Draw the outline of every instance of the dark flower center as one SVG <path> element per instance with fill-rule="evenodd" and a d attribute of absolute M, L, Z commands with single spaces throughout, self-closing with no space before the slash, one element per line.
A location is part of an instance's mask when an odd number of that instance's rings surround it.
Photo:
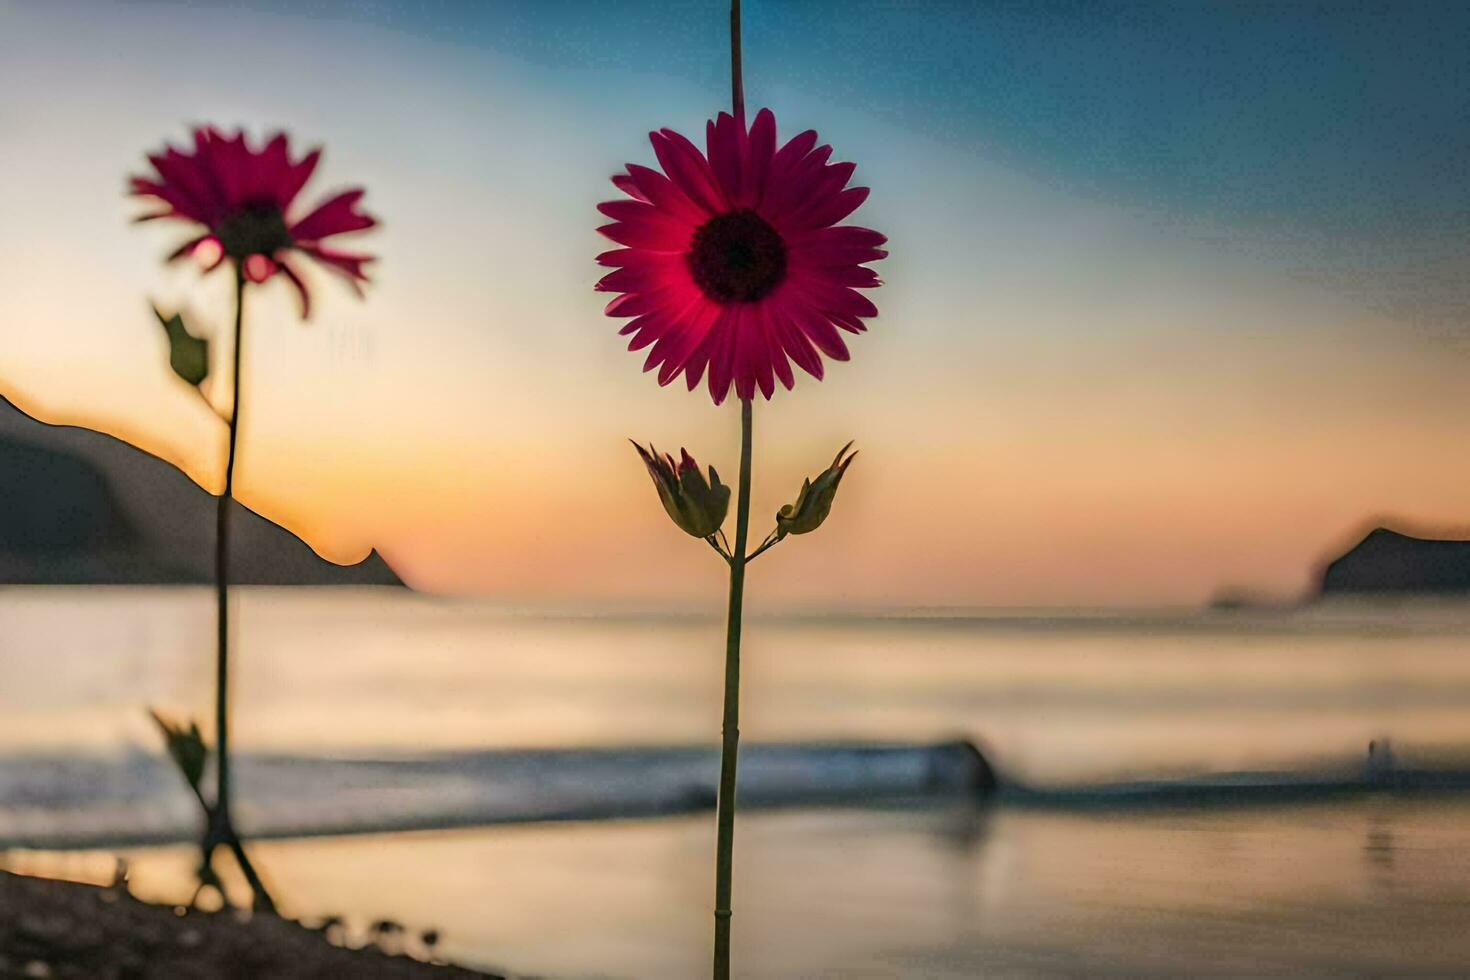
<path fill-rule="evenodd" d="M 687 258 L 695 281 L 707 296 L 719 302 L 741 302 L 758 300 L 766 295 L 782 281 L 787 269 L 787 249 L 779 233 L 751 209 L 741 209 L 713 217 L 696 230 Z"/>
<path fill-rule="evenodd" d="M 272 255 L 294 243 L 280 209 L 274 203 L 250 204 L 224 220 L 213 230 L 227 256 L 238 259 L 254 254 Z"/>

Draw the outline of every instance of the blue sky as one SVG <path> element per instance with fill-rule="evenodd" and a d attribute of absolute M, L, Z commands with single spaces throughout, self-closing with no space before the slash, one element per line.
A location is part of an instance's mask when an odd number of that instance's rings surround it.
<path fill-rule="evenodd" d="M 745 4 L 747 85 L 753 104 L 799 93 L 824 105 L 845 107 L 1035 177 L 1071 194 L 1142 210 L 1246 250 L 1269 250 L 1307 275 L 1321 276 L 1446 329 L 1470 310 L 1464 243 L 1470 230 L 1470 5 L 1443 2 L 1231 3 L 1051 2 L 753 0 Z M 579 98 L 616 97 L 610 79 L 651 71 L 717 100 L 727 90 L 726 10 L 710 0 L 363 2 L 275 4 L 316 19 L 369 24 L 397 33 L 498 53 L 560 74 Z"/>
<path fill-rule="evenodd" d="M 1252 221 L 1288 218 L 1336 232 L 1392 231 L 1410 224 L 1461 231 L 1470 216 L 1470 185 L 1463 179 L 1470 156 L 1470 6 L 1452 3 L 1182 3 L 1038 2 L 746 0 L 747 78 L 753 102 L 771 88 L 808 90 L 830 103 L 859 109 L 1093 193 L 1152 206 L 1177 207 Z M 399 32 L 491 50 L 572 74 L 569 86 L 583 81 L 583 72 L 617 73 L 648 68 L 717 94 L 727 86 L 725 9 L 709 0 L 586 2 L 499 0 L 493 3 L 363 2 L 279 4 L 315 18 L 371 23 Z"/>

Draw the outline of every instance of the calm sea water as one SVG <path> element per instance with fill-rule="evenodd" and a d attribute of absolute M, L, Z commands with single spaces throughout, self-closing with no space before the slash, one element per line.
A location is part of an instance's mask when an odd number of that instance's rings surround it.
<path fill-rule="evenodd" d="M 739 825 L 736 927 L 743 975 L 755 977 L 959 977 L 995 973 L 1465 972 L 1470 961 L 1470 806 L 1458 799 L 1363 798 L 1345 802 L 1249 808 L 1084 811 L 935 807 L 751 813 Z M 1470 605 L 1413 602 L 1394 606 L 1328 605 L 1298 611 L 773 619 L 749 627 L 742 735 L 759 740 L 976 737 L 1007 773 L 1039 785 L 1258 768 L 1298 770 L 1360 757 L 1369 739 L 1390 736 L 1401 760 L 1431 764 L 1470 757 Z M 427 749 L 712 742 L 718 721 L 720 625 L 715 619 L 521 614 L 488 604 L 377 591 L 249 591 L 239 600 L 237 735 L 244 748 L 313 753 L 408 753 Z M 690 978 L 704 969 L 713 821 L 695 817 L 261 843 L 259 857 L 291 912 L 442 927 L 451 956 L 534 974 Z M 155 746 L 143 704 L 208 713 L 212 620 L 205 590 L 0 591 L 0 752 L 110 753 Z M 186 847 L 133 853 L 136 890 L 175 899 L 187 886 L 193 858 Z M 99 855 L 10 857 L 85 876 L 106 864 Z"/>

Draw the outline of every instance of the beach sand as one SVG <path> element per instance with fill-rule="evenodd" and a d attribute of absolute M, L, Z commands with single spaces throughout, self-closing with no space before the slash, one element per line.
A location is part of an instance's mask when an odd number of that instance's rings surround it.
<path fill-rule="evenodd" d="M 373 945 L 354 950 L 328 942 L 323 933 L 275 916 L 193 911 L 178 915 L 176 908 L 139 902 L 123 886 L 104 887 L 0 872 L 0 975 L 41 978 L 219 978 L 244 977 L 305 978 L 375 977 L 388 978 L 484 978 L 492 975 L 386 953 Z"/>

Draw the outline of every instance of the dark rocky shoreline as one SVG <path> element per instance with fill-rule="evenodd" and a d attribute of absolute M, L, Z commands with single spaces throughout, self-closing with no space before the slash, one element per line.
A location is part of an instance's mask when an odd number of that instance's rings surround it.
<path fill-rule="evenodd" d="M 121 885 L 106 888 L 0 871 L 0 977 L 47 978 L 87 978 L 91 980 L 219 980 L 223 978 L 386 978 L 454 980 L 495 976 L 387 953 L 374 946 L 354 949 L 332 944 L 321 931 L 274 916 L 191 910 L 181 915 L 174 908 L 140 902 Z"/>

